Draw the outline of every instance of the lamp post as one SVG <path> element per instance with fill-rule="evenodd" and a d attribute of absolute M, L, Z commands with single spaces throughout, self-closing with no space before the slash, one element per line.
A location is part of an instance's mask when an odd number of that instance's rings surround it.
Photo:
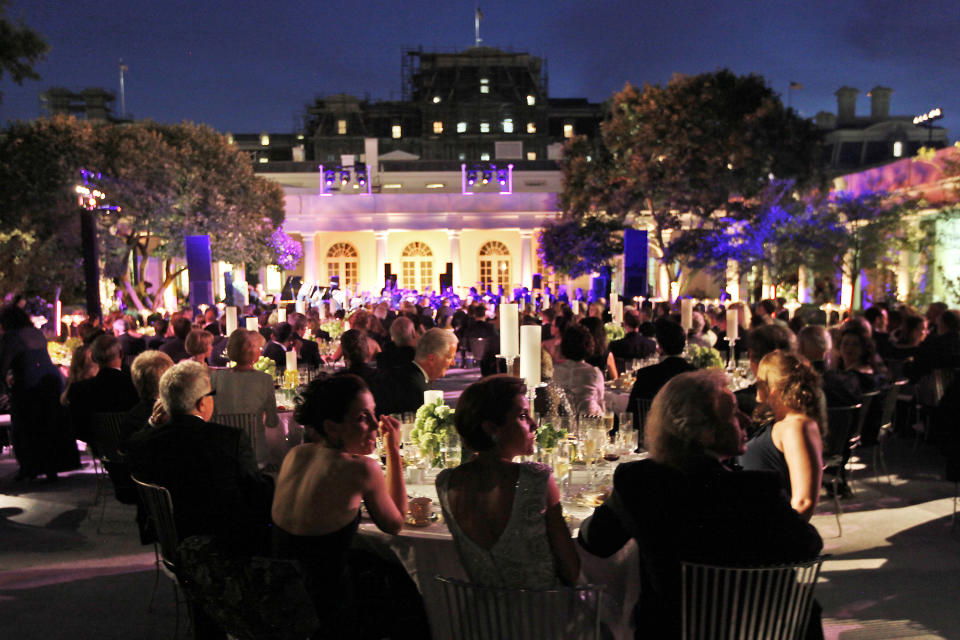
<path fill-rule="evenodd" d="M 935 108 L 923 114 L 918 115 L 913 118 L 913 124 L 922 127 L 927 128 L 928 132 L 928 145 L 932 145 L 932 138 L 933 122 L 944 117 L 943 110 L 940 108 Z"/>

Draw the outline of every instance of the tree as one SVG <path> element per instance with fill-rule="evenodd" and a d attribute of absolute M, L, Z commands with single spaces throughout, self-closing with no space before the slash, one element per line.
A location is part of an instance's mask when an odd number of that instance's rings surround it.
<path fill-rule="evenodd" d="M 34 71 L 33 66 L 44 58 L 49 49 L 48 45 L 39 34 L 28 27 L 21 21 L 14 23 L 9 20 L 6 15 L 7 0 L 0 0 L 0 80 L 7 72 L 16 84 L 21 85 L 25 79 L 39 79 L 39 75 Z M 2 101 L 2 92 L 0 92 L 0 101 Z"/>
<path fill-rule="evenodd" d="M 277 261 L 268 240 L 283 218 L 282 188 L 254 175 L 248 159 L 211 128 L 189 124 L 165 125 L 149 122 L 119 125 L 90 123 L 63 116 L 12 125 L 0 139 L 0 253 L 16 255 L 42 250 L 43 260 L 31 255 L 29 262 L 0 262 L 2 286 L 27 291 L 49 291 L 62 284 L 69 300 L 79 287 L 78 208 L 73 186 L 78 181 L 80 167 L 101 172 L 101 189 L 120 211 L 102 211 L 99 216 L 101 251 L 105 264 L 104 275 L 114 278 L 138 305 L 146 293 L 143 278 L 146 261 L 151 257 L 165 260 L 164 283 L 154 283 L 154 304 L 175 274 L 169 259 L 184 255 L 184 235 L 210 234 L 213 259 L 259 266 Z"/>
<path fill-rule="evenodd" d="M 661 248 L 672 280 L 681 277 L 680 260 L 693 257 L 688 250 L 698 240 L 723 238 L 725 226 L 757 215 L 758 197 L 774 177 L 795 179 L 800 187 L 818 181 L 817 155 L 819 135 L 814 126 L 785 107 L 759 75 L 737 76 L 727 69 L 695 76 L 675 75 L 665 87 L 649 84 L 640 89 L 629 84 L 612 98 L 610 116 L 602 126 L 602 151 L 597 152 L 581 141 L 567 146 L 568 158 L 563 165 L 564 185 L 560 200 L 565 219 L 580 220 L 590 216 L 586 211 L 600 211 L 626 225 L 649 221 L 654 242 Z"/>

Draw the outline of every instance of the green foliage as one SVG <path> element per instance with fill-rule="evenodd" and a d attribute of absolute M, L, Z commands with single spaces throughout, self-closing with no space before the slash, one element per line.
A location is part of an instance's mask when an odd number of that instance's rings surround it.
<path fill-rule="evenodd" d="M 723 369 L 724 363 L 721 354 L 714 348 L 698 345 L 688 345 L 688 354 L 686 358 L 692 365 L 699 369 L 707 369 L 712 368 Z"/>
<path fill-rule="evenodd" d="M 0 264 L 0 286 L 28 291 L 49 291 L 62 284 L 66 301 L 78 298 L 80 283 L 79 211 L 73 187 L 78 182 L 80 167 L 101 172 L 103 176 L 100 184 L 109 204 L 121 207 L 119 211 L 104 211 L 99 214 L 101 252 L 106 277 L 128 278 L 131 263 L 141 265 L 133 280 L 140 280 L 147 257 L 172 258 L 184 255 L 184 235 L 210 234 L 213 259 L 250 264 L 251 268 L 271 263 L 274 256 L 267 239 L 283 219 L 282 188 L 255 176 L 247 158 L 210 127 L 189 124 L 167 125 L 150 122 L 118 125 L 98 124 L 61 116 L 11 125 L 0 138 L 0 234 L 18 230 L 31 237 L 31 263 L 17 270 L 7 263 Z M 0 251 L 16 250 L 22 239 L 0 235 Z"/>
<path fill-rule="evenodd" d="M 24 80 L 29 79 L 38 80 L 39 76 L 34 70 L 34 65 L 45 58 L 46 54 L 49 50 L 49 46 L 40 35 L 28 27 L 21 21 L 14 23 L 9 20 L 6 15 L 7 0 L 0 0 L 0 80 L 7 72 L 16 84 L 22 85 Z"/>

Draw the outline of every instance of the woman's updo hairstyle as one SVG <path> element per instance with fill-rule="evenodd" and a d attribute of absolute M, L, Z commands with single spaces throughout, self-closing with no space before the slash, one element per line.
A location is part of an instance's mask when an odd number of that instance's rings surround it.
<path fill-rule="evenodd" d="M 459 397 L 454 415 L 454 423 L 456 430 L 468 447 L 475 451 L 487 451 L 495 448 L 495 443 L 489 434 L 481 426 L 486 419 L 497 425 L 503 424 L 516 396 L 526 394 L 526 386 L 523 379 L 501 374 L 486 377 L 468 386 Z"/>
<path fill-rule="evenodd" d="M 355 398 L 361 393 L 369 391 L 367 384 L 358 376 L 351 374 L 330 375 L 322 373 L 311 382 L 297 399 L 294 411 L 294 420 L 305 427 L 313 427 L 322 437 L 327 438 L 323 425 L 326 419 L 336 423 L 342 422 Z"/>
<path fill-rule="evenodd" d="M 826 424 L 826 407 L 820 375 L 809 365 L 792 354 L 781 350 L 775 350 L 762 358 L 758 366 L 757 373 L 758 384 L 765 385 L 771 393 L 774 389 L 779 392 L 780 400 L 785 407 L 802 414 L 815 421 L 823 435 Z"/>

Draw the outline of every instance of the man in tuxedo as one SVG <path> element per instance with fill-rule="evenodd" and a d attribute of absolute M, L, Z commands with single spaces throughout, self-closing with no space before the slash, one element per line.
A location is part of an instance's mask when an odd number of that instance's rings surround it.
<path fill-rule="evenodd" d="M 417 410 L 423 403 L 423 395 L 431 381 L 443 377 L 454 361 L 458 342 L 454 333 L 437 327 L 427 331 L 418 341 L 413 361 L 380 372 L 375 380 L 373 392 L 379 414 L 392 414 Z"/>
<path fill-rule="evenodd" d="M 262 352 L 262 356 L 270 358 L 275 362 L 278 371 L 284 371 L 286 367 L 286 352 L 290 349 L 292 338 L 292 328 L 289 323 L 283 322 L 274 326 L 272 333 Z"/>
<path fill-rule="evenodd" d="M 384 369 L 404 365 L 414 360 L 416 350 L 417 336 L 413 321 L 405 316 L 399 316 L 391 323 L 389 331 L 391 339 L 384 344 L 380 353 L 376 354 L 377 368 Z"/>
<path fill-rule="evenodd" d="M 192 324 L 190 320 L 181 315 L 172 319 L 171 324 L 173 331 L 173 337 L 162 344 L 158 349 L 167 354 L 175 363 L 191 357 L 186 351 L 185 344 L 186 339 L 192 329 Z"/>
<path fill-rule="evenodd" d="M 322 362 L 318 344 L 315 340 L 303 339 L 307 324 L 306 318 L 303 314 L 297 313 L 288 314 L 288 323 L 291 325 L 292 337 L 298 344 L 298 365 L 306 365 L 312 368 L 317 368 L 321 366 Z M 326 340 L 329 341 L 329 333 Z"/>
<path fill-rule="evenodd" d="M 632 359 L 639 360 L 647 358 L 657 353 L 657 342 L 639 333 L 641 321 L 640 313 L 635 309 L 625 309 L 623 320 L 625 334 L 623 338 L 610 342 L 609 349 L 617 361 L 618 371 L 625 371 L 624 362 Z"/>
<path fill-rule="evenodd" d="M 138 480 L 164 486 L 171 494 L 178 536 L 182 540 L 190 536 L 208 534 L 232 551 L 244 555 L 262 555 L 268 552 L 270 513 L 273 491 L 273 479 L 259 473 L 249 438 L 241 429 L 209 422 L 214 410 L 214 398 L 207 367 L 189 359 L 172 367 L 161 378 L 159 391 L 161 403 L 168 417 L 164 423 L 135 433 L 127 442 L 127 458 L 133 476 Z M 224 638 L 223 633 L 200 607 L 193 608 L 195 638 Z"/>
<path fill-rule="evenodd" d="M 136 325 L 135 319 L 128 315 L 117 319 L 113 324 L 114 335 L 118 338 L 123 354 L 124 364 L 129 365 L 137 355 L 146 350 L 146 342 L 142 336 L 135 333 Z"/>
<path fill-rule="evenodd" d="M 86 442 L 93 442 L 93 416 L 97 413 L 106 413 L 127 412 L 138 402 L 139 398 L 129 373 L 122 370 L 123 353 L 119 340 L 111 335 L 100 335 L 91 346 L 91 359 L 98 364 L 99 368 L 97 375 L 90 379 L 79 381 L 71 385 L 67 398 L 71 420 L 77 438 Z"/>
<path fill-rule="evenodd" d="M 628 409 L 634 413 L 634 427 L 641 430 L 640 417 L 637 407 L 640 400 L 652 400 L 663 386 L 676 375 L 697 369 L 681 356 L 686 343 L 685 332 L 680 325 L 667 318 L 661 318 L 656 323 L 656 335 L 661 355 L 661 362 L 637 370 L 635 382 L 630 394 Z"/>

